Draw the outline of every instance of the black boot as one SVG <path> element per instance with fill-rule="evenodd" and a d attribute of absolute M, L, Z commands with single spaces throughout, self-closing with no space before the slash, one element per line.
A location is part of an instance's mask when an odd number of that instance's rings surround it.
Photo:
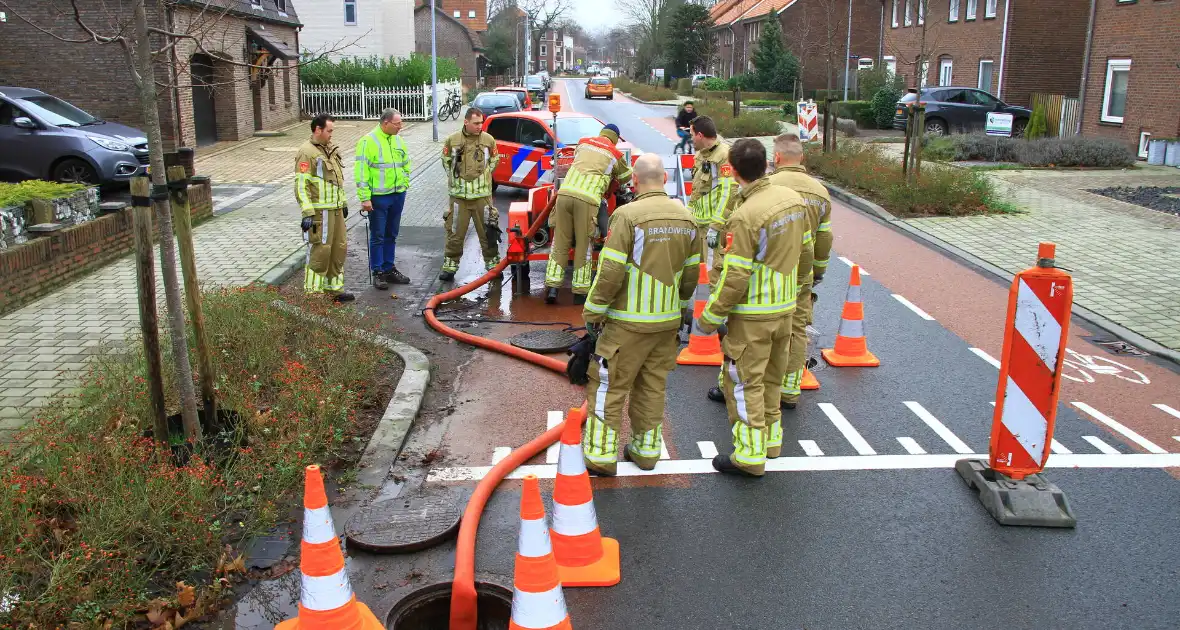
<path fill-rule="evenodd" d="M 797 404 L 796 402 L 781 401 L 781 409 L 792 410 L 796 409 Z"/>
<path fill-rule="evenodd" d="M 573 296 L 573 305 L 585 305 L 587 297 L 585 294 L 576 294 L 576 292 Z"/>
<path fill-rule="evenodd" d="M 383 273 L 385 280 L 394 284 L 410 284 L 410 279 L 399 271 L 395 266 L 393 268 Z"/>
<path fill-rule="evenodd" d="M 455 272 L 443 270 L 439 275 L 439 281 L 449 282 L 453 280 L 455 276 Z"/>
<path fill-rule="evenodd" d="M 729 455 L 719 453 L 713 458 L 712 463 L 713 468 L 719 472 L 723 473 L 755 478 L 759 478 L 761 476 L 749 472 L 739 467 L 732 462 Z"/>
<path fill-rule="evenodd" d="M 718 387 L 713 387 L 709 389 L 707 395 L 708 399 L 716 402 L 725 403 L 726 399 L 723 391 Z"/>
<path fill-rule="evenodd" d="M 558 288 L 548 288 L 545 298 L 545 303 L 550 304 L 556 304 L 558 300 Z"/>
<path fill-rule="evenodd" d="M 382 272 L 374 271 L 372 275 L 373 286 L 379 290 L 388 290 L 389 287 L 383 276 Z"/>
<path fill-rule="evenodd" d="M 351 302 L 355 300 L 355 296 L 351 293 L 345 292 L 340 292 L 333 294 L 333 300 L 337 303 L 344 303 Z"/>

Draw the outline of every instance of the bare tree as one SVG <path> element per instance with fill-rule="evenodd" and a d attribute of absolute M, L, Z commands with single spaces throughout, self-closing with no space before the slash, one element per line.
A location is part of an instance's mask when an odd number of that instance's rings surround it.
<path fill-rule="evenodd" d="M 556 29 L 563 21 L 572 4 L 572 0 L 524 0 L 517 6 L 526 13 L 530 21 L 531 49 L 533 60 L 537 62 L 536 68 L 540 69 L 540 44 L 543 37 L 548 31 Z"/>
<path fill-rule="evenodd" d="M 191 45 L 196 53 L 208 55 L 227 65 L 248 68 L 257 79 L 270 71 L 269 65 L 235 61 L 208 49 L 206 40 L 218 30 L 222 18 L 229 14 L 229 3 L 211 0 L 198 6 L 178 0 L 98 0 L 96 4 L 86 0 L 39 0 L 57 14 L 58 19 L 42 24 L 14 7 L 10 0 L 0 0 L 0 6 L 44 35 L 61 42 L 86 46 L 109 46 L 119 49 L 126 62 L 148 139 L 150 172 L 153 189 L 151 202 L 159 225 L 159 248 L 169 331 L 177 385 L 180 391 L 181 413 L 186 439 L 195 442 L 201 439 L 202 429 L 197 414 L 196 394 L 188 349 L 185 319 L 177 272 L 176 245 L 168 196 L 158 95 L 160 88 L 180 87 L 173 78 L 178 72 L 157 73 L 161 64 L 169 64 L 177 45 L 183 42 Z M 185 24 L 173 26 L 147 16 L 150 8 L 154 18 L 171 8 L 186 8 L 193 16 Z M 168 436 L 155 436 L 157 440 L 166 440 Z M 170 78 L 161 81 L 161 73 Z M 224 81 L 221 86 L 237 81 Z"/>

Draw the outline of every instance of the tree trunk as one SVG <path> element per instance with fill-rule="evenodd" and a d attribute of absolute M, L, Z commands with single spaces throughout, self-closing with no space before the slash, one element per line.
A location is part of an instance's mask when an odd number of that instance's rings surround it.
<path fill-rule="evenodd" d="M 148 138 L 153 196 L 152 204 L 159 224 L 159 245 L 169 331 L 177 382 L 180 392 L 182 421 L 187 441 L 195 443 L 201 439 L 201 427 L 198 420 L 195 388 L 188 353 L 186 325 L 178 279 L 175 245 L 169 201 L 166 193 L 158 200 L 154 190 L 165 190 L 166 178 L 155 76 L 144 0 L 137 0 L 134 9 L 135 32 L 134 73 L 138 75 L 137 90 Z"/>

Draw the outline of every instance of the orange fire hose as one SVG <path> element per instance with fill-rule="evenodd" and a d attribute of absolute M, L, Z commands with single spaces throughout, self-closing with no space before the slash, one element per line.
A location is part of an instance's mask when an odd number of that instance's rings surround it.
<path fill-rule="evenodd" d="M 482 512 L 493 491 L 509 473 L 559 440 L 563 429 L 563 425 L 558 425 L 513 451 L 493 467 L 477 485 L 464 511 L 458 535 L 450 613 L 450 629 L 455 630 L 476 630 L 478 617 L 474 570 L 476 536 Z M 443 302 L 458 298 L 482 286 L 502 272 L 509 263 L 503 259 L 498 265 L 473 282 L 435 296 L 429 300 L 424 311 L 425 321 L 435 330 L 447 336 L 475 346 L 497 352 L 536 364 L 562 374 L 566 372 L 566 362 L 512 346 L 506 343 L 454 330 L 436 319 L 435 309 Z M 523 237 L 527 240 L 544 224 L 556 200 L 554 195 Z"/>

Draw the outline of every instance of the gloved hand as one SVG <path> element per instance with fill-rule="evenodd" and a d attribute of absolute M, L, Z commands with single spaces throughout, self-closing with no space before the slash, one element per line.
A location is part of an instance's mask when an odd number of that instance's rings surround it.
<path fill-rule="evenodd" d="M 596 344 L 597 335 L 591 331 L 591 325 L 587 325 L 587 334 L 580 338 L 568 351 L 571 357 L 567 363 L 567 375 L 571 384 L 578 385 L 586 385 L 588 381 L 588 369 Z"/>
<path fill-rule="evenodd" d="M 682 309 L 681 316 L 681 327 L 691 327 L 693 323 L 693 308 L 686 308 Z"/>
<path fill-rule="evenodd" d="M 717 247 L 719 242 L 719 233 L 717 230 L 710 228 L 707 233 L 706 237 L 706 241 L 709 248 L 713 249 Z"/>
<path fill-rule="evenodd" d="M 343 217 L 347 218 L 349 214 L 349 210 L 347 204 L 345 204 L 342 209 Z"/>
<path fill-rule="evenodd" d="M 309 216 L 310 217 L 303 217 L 301 223 L 301 230 L 306 233 L 311 230 L 314 224 L 313 218 Z"/>

